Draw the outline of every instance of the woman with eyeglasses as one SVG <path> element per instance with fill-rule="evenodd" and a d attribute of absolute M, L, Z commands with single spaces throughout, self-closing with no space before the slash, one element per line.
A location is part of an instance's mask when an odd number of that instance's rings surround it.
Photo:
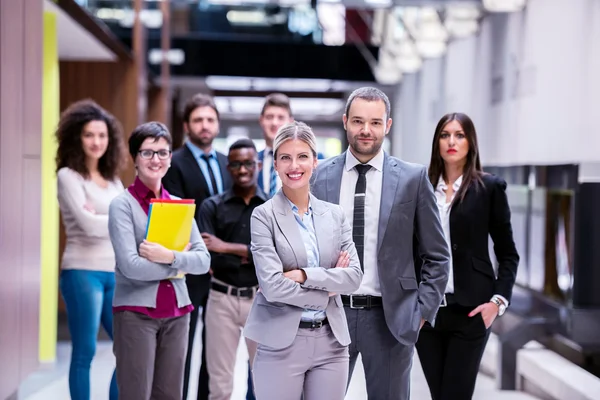
<path fill-rule="evenodd" d="M 91 100 L 83 100 L 73 104 L 65 110 L 61 117 L 56 133 L 58 148 L 56 159 L 57 165 L 57 195 L 66 236 L 66 244 L 61 261 L 60 290 L 66 306 L 68 325 L 72 343 L 72 349 L 69 376 L 70 397 L 74 400 L 90 400 L 90 367 L 96 348 L 98 331 L 100 324 L 112 339 L 113 327 L 111 307 L 115 282 L 114 266 L 115 260 L 108 233 L 108 211 L 110 202 L 125 190 L 117 174 L 123 165 L 125 153 L 120 124 L 112 115 Z M 114 374 L 110 386 L 109 400 L 118 399 L 116 380 Z"/>
<path fill-rule="evenodd" d="M 169 250 L 161 245 L 145 240 L 150 202 L 153 198 L 166 199 L 173 198 L 162 186 L 161 180 L 170 166 L 172 138 L 166 127 L 159 122 L 150 122 L 138 126 L 129 137 L 129 150 L 134 162 L 137 173 L 134 183 L 111 203 L 109 211 L 109 231 L 116 259 L 116 285 L 113 303 L 114 323 L 114 353 L 116 357 L 116 372 L 120 398 L 128 400 L 146 399 L 178 400 L 182 399 L 184 367 L 188 342 L 189 314 L 193 309 L 182 273 L 201 274 L 208 272 L 210 265 L 210 257 L 195 222 L 192 227 L 190 242 L 183 252 Z"/>

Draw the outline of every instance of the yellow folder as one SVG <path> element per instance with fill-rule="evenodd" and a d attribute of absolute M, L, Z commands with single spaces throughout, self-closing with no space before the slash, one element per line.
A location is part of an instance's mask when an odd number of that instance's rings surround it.
<path fill-rule="evenodd" d="M 192 226 L 194 219 L 195 207 L 194 200 L 171 200 L 153 199 L 150 205 L 146 238 L 150 242 L 158 243 L 171 250 L 178 251 L 183 251 L 190 240 Z"/>

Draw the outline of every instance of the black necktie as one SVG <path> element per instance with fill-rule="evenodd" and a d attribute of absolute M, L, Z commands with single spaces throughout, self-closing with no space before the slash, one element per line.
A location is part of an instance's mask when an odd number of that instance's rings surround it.
<path fill-rule="evenodd" d="M 203 154 L 202 153 L 201 158 L 206 162 L 209 173 L 210 179 L 210 185 L 212 189 L 211 194 L 214 195 L 219 193 L 217 184 L 215 176 L 213 170 L 209 161 L 212 156 L 207 154 Z"/>
<path fill-rule="evenodd" d="M 361 268 L 364 272 L 364 238 L 365 216 L 366 179 L 366 173 L 371 169 L 370 165 L 359 164 L 355 167 L 359 175 L 355 188 L 353 222 L 353 239 L 359 257 Z"/>

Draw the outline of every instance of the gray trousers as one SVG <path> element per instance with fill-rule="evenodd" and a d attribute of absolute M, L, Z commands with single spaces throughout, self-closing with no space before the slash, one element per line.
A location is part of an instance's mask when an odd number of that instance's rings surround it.
<path fill-rule="evenodd" d="M 299 329 L 293 343 L 289 347 L 278 350 L 259 344 L 253 365 L 253 372 L 256 400 L 299 400 L 302 395 L 303 400 L 343 400 L 347 381 L 349 361 L 348 354 L 348 347 L 340 344 L 334 336 L 329 325 L 316 329 Z"/>
<path fill-rule="evenodd" d="M 114 341 L 113 348 L 116 359 L 116 370 L 119 399 L 128 400 L 181 400 L 183 388 L 183 376 L 187 349 L 189 325 L 189 314 L 181 317 L 158 319 L 153 319 L 143 314 L 127 311 L 115 313 L 113 320 Z"/>
<path fill-rule="evenodd" d="M 399 343 L 390 332 L 384 318 L 383 307 L 358 310 L 344 307 L 352 341 L 349 347 L 350 363 L 348 385 L 359 353 L 361 354 L 366 380 L 368 400 L 410 400 L 410 375 L 414 350 L 414 345 L 408 346 Z"/>

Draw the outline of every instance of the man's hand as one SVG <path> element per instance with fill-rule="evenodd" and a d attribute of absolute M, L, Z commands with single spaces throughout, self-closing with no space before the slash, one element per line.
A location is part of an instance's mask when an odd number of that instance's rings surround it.
<path fill-rule="evenodd" d="M 425 323 L 426 322 L 424 318 L 422 318 L 421 321 L 420 325 L 420 329 L 422 329 Z"/>
<path fill-rule="evenodd" d="M 489 302 L 480 305 L 469 313 L 469 318 L 481 313 L 482 318 L 486 329 L 489 329 L 494 321 L 498 315 L 499 309 L 497 305 L 493 302 Z"/>
<path fill-rule="evenodd" d="M 144 240 L 139 247 L 139 255 L 142 257 L 147 259 L 152 262 L 164 264 L 170 264 L 174 261 L 175 257 L 173 251 L 170 250 L 159 244 L 150 242 Z"/>
<path fill-rule="evenodd" d="M 294 281 L 298 283 L 303 284 L 306 280 L 307 278 L 305 272 L 301 269 L 295 269 L 297 270 L 292 270 L 284 273 L 285 277 Z"/>
<path fill-rule="evenodd" d="M 226 244 L 222 240 L 211 234 L 203 232 L 201 235 L 203 239 L 208 250 L 212 252 L 219 253 L 226 253 Z"/>

